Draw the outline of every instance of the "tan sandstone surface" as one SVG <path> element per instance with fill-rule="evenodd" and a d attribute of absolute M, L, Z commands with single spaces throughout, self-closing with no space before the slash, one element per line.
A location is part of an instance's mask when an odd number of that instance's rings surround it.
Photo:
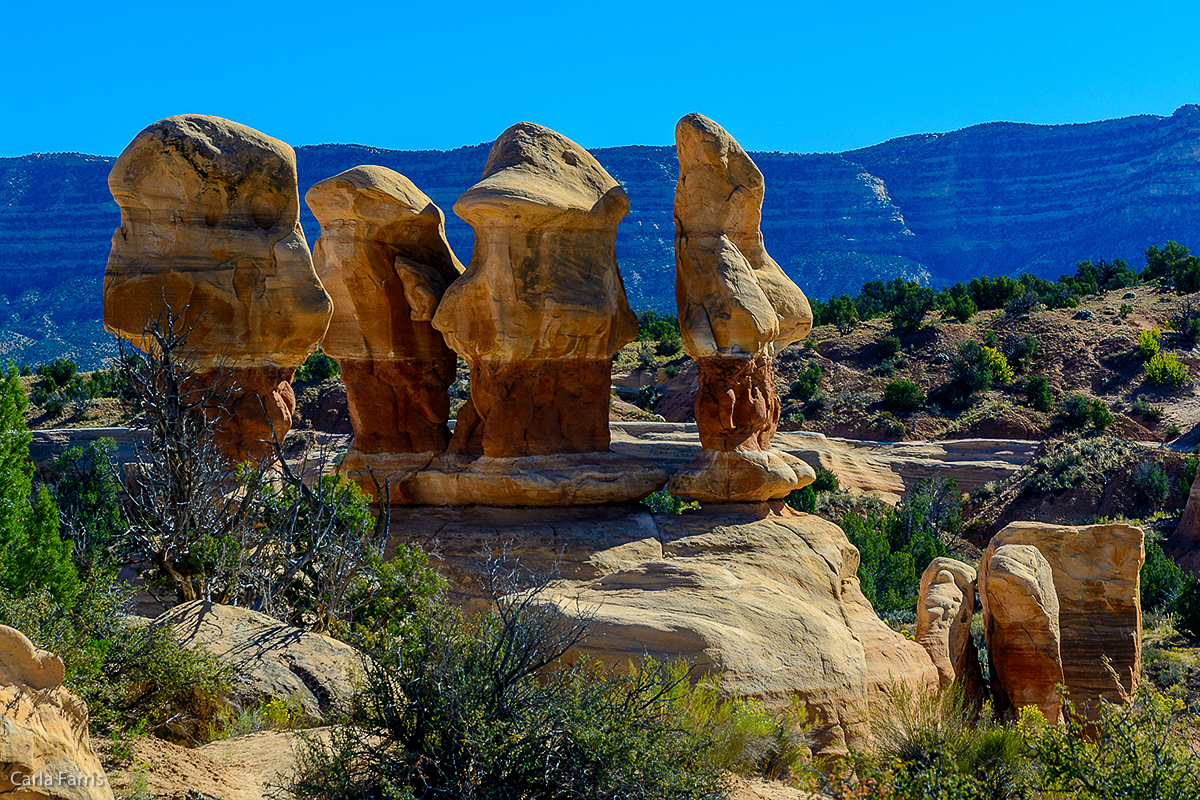
<path fill-rule="evenodd" d="M 85 703 L 62 686 L 65 666 L 58 656 L 38 648 L 21 632 L 0 624 L 0 797 L 17 799 L 54 798 L 58 800 L 112 800 L 113 794 L 104 771 L 92 747 L 88 732 L 88 711 Z"/>
<path fill-rule="evenodd" d="M 1032 522 L 1012 522 L 994 536 L 983 558 L 1005 545 L 1029 545 L 1037 548 L 1050 566 L 1058 601 L 1062 648 L 1063 680 L 1075 705 L 1082 708 L 1100 699 L 1118 703 L 1135 691 L 1140 678 L 1142 629 L 1140 597 L 1140 571 L 1145 559 L 1143 530 L 1121 523 L 1085 526 L 1063 526 Z"/>
<path fill-rule="evenodd" d="M 984 555 L 979 576 L 979 591 L 982 604 L 994 695 L 998 711 L 1005 712 L 1027 706 L 1036 706 L 1051 724 L 1062 718 L 1062 703 L 1057 687 L 1064 682 L 1062 637 L 1060 625 L 1060 611 L 1051 566 L 1035 546 L 1023 544 L 1010 544 L 988 548 Z"/>
<path fill-rule="evenodd" d="M 221 369 L 241 388 L 233 399 L 232 418 L 220 433 L 224 447 L 236 461 L 265 450 L 258 441 L 270 437 L 272 424 L 280 437 L 290 427 L 295 401 L 290 383 L 295 371 L 324 335 L 333 307 L 317 277 L 300 224 L 295 152 L 287 144 L 248 127 L 219 117 L 186 114 L 161 120 L 142 131 L 115 161 L 108 184 L 121 212 L 120 226 L 115 230 L 103 285 L 105 329 L 141 347 L 145 328 L 167 308 L 183 316 L 195 366 L 210 374 Z"/>
<path fill-rule="evenodd" d="M 399 473 L 423 466 L 445 450 L 450 439 L 448 387 L 455 379 L 457 357 L 431 323 L 445 290 L 464 270 L 446 240 L 444 215 L 440 209 L 406 177 L 382 166 L 359 166 L 313 185 L 304 198 L 322 227 L 312 255 L 317 273 L 333 299 L 333 316 L 321 349 L 340 363 L 355 438 L 341 468 L 370 492 L 375 492 L 375 480 L 396 479 Z"/>
<path fill-rule="evenodd" d="M 941 688 L 945 689 L 957 682 L 962 689 L 964 700 L 974 702 L 983 698 L 984 685 L 976 647 L 971 634 L 977 587 L 977 573 L 973 567 L 951 558 L 934 558 L 923 573 L 920 582 L 915 639 L 928 653 L 938 671 Z"/>
<path fill-rule="evenodd" d="M 431 552 L 431 560 L 449 578 L 459 603 L 483 602 L 488 593 L 477 575 L 485 551 L 544 573 L 557 562 L 562 580 L 544 596 L 566 617 L 584 611 L 594 616 L 581 652 L 620 666 L 647 653 L 659 659 L 689 658 L 699 670 L 720 672 L 724 692 L 757 697 L 777 709 L 797 696 L 821 716 L 820 746 L 836 751 L 845 745 L 847 735 L 858 733 L 870 705 L 884 700 L 898 683 L 923 691 L 937 686 L 937 672 L 924 649 L 889 629 L 874 613 L 858 586 L 858 553 L 834 524 L 773 503 L 713 505 L 698 514 L 652 515 L 635 508 L 530 510 L 508 509 L 392 509 L 393 542 L 414 540 Z"/>
<path fill-rule="evenodd" d="M 306 717 L 318 720 L 344 710 L 354 690 L 354 682 L 361 673 L 361 656 L 357 650 L 338 640 L 288 625 L 266 615 L 245 608 L 195 601 L 177 606 L 154 620 L 152 624 L 172 626 L 175 635 L 186 645 L 203 648 L 233 667 L 232 696 L 244 708 L 255 708 L 272 699 L 297 699 Z"/>
<path fill-rule="evenodd" d="M 763 174 L 732 136 L 710 119 L 695 113 L 684 116 L 675 127 L 679 174 L 675 195 L 676 298 L 684 348 L 699 364 L 699 384 L 694 410 L 703 450 L 699 457 L 671 479 L 671 492 L 703 501 L 756 501 L 784 497 L 792 490 L 813 481 L 810 467 L 772 449 L 771 440 L 779 421 L 780 402 L 774 379 L 773 356 L 786 346 L 803 338 L 811 328 L 812 316 L 807 298 L 766 252 L 761 231 L 761 211 L 764 194 Z"/>
<path fill-rule="evenodd" d="M 1174 532 L 1163 545 L 1166 552 L 1185 570 L 1196 573 L 1200 571 L 1200 473 L 1191 485 L 1184 511 Z"/>

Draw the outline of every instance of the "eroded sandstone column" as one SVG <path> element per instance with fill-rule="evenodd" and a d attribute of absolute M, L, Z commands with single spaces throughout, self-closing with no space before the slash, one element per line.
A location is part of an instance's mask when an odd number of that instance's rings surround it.
<path fill-rule="evenodd" d="M 629 307 L 615 257 L 616 229 L 630 207 L 626 193 L 585 149 L 555 132 L 533 123 L 518 123 L 502 134 L 491 148 L 482 179 L 455 203 L 455 212 L 473 226 L 476 246 L 465 274 L 446 290 L 432 323 L 471 367 L 471 396 L 458 415 L 450 450 L 459 460 L 445 459 L 423 475 L 422 488 L 406 495 L 422 502 L 563 505 L 621 501 L 643 496 L 665 483 L 665 471 L 638 459 L 616 456 L 609 449 L 608 412 L 613 354 L 637 335 L 637 318 Z"/>
<path fill-rule="evenodd" d="M 227 409 L 230 415 L 217 433 L 218 440 L 234 462 L 265 453 L 273 435 L 281 439 L 290 427 L 295 401 L 290 380 L 324 335 L 332 310 L 330 298 L 317 278 L 299 220 L 299 201 L 295 154 L 289 145 L 241 124 L 212 116 L 186 115 L 164 119 L 143 130 L 117 159 L 109 176 L 109 188 L 121 210 L 121 224 L 114 234 L 103 286 L 105 329 L 142 347 L 145 328 L 169 307 L 189 329 L 190 358 L 203 380 L 227 380 L 237 387 Z"/>
<path fill-rule="evenodd" d="M 938 670 L 940 687 L 946 689 L 957 682 L 961 686 L 964 702 L 975 703 L 983 698 L 983 680 L 977 652 L 971 633 L 977 587 L 977 574 L 973 567 L 951 558 L 941 557 L 934 559 L 923 572 L 920 583 L 915 639 L 927 652 Z"/>
<path fill-rule="evenodd" d="M 1051 566 L 1035 546 L 1022 544 L 1009 544 L 987 549 L 981 562 L 979 589 L 982 604 L 993 688 L 998 712 L 1007 712 L 1031 705 L 1036 706 L 1051 724 L 1058 724 L 1062 714 L 1062 703 L 1058 688 L 1064 681 L 1063 646 L 1059 615 L 1060 609 Z"/>
<path fill-rule="evenodd" d="M 814 480 L 810 466 L 770 448 L 778 423 L 781 404 L 774 384 L 773 357 L 784 347 L 803 338 L 811 328 L 812 316 L 807 298 L 765 251 L 760 227 L 764 185 L 762 173 L 738 143 L 714 121 L 693 112 L 680 120 L 675 131 L 680 172 L 675 195 L 676 298 L 685 351 L 699 362 L 699 388 L 694 409 L 704 453 L 671 480 L 670 491 L 703 501 L 756 501 L 779 498 Z"/>
<path fill-rule="evenodd" d="M 317 273 L 333 298 L 333 315 L 322 348 L 340 363 L 355 438 L 340 467 L 373 494 L 376 481 L 394 483 L 443 452 L 450 440 L 448 388 L 455 378 L 457 357 L 430 323 L 447 287 L 464 271 L 448 244 L 441 210 L 404 176 L 380 166 L 359 166 L 313 185 L 304 197 L 322 227 L 312 255 Z"/>

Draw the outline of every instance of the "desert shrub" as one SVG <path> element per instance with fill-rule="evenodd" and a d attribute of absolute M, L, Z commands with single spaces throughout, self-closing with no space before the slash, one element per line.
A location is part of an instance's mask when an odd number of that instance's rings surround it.
<path fill-rule="evenodd" d="M 796 399 L 804 401 L 809 400 L 820 387 L 823 377 L 823 371 L 820 365 L 815 363 L 807 366 L 790 385 L 789 396 Z"/>
<path fill-rule="evenodd" d="M 1040 298 L 1037 292 L 1030 290 L 1011 299 L 1005 306 L 1005 316 L 1014 318 L 1028 315 L 1035 310 L 1040 303 Z"/>
<path fill-rule="evenodd" d="M 1177 360 L 1174 355 L 1160 351 L 1144 363 L 1147 380 L 1151 385 L 1160 385 L 1178 388 L 1188 379 L 1188 367 Z"/>
<path fill-rule="evenodd" d="M 1133 306 L 1128 303 L 1121 303 L 1119 309 L 1118 316 L 1123 320 L 1131 314 L 1133 310 Z"/>
<path fill-rule="evenodd" d="M 411 636 L 374 652 L 346 724 L 335 729 L 328 744 L 311 738 L 300 744 L 295 773 L 285 788 L 296 800 L 393 797 L 458 798 L 592 797 L 715 798 L 724 794 L 724 778 L 712 759 L 713 739 L 692 735 L 680 725 L 672 700 L 681 687 L 679 673 L 652 661 L 632 672 L 610 672 L 581 660 L 567 667 L 559 661 L 583 636 L 582 623 L 563 618 L 534 591 L 514 593 L 499 595 L 492 612 L 467 619 L 450 607 L 436 603 Z"/>
<path fill-rule="evenodd" d="M 1163 417 L 1165 410 L 1163 406 L 1154 404 L 1144 397 L 1140 395 L 1133 400 L 1130 407 L 1131 413 L 1141 416 L 1151 422 L 1157 422 Z"/>
<path fill-rule="evenodd" d="M 1077 429 L 1092 425 L 1098 430 L 1102 430 L 1115 421 L 1115 417 L 1104 402 L 1098 399 L 1090 399 L 1078 394 L 1074 394 L 1064 400 L 1060 407 L 1060 413 L 1065 424 L 1068 428 Z"/>
<path fill-rule="evenodd" d="M 793 508 L 808 513 L 815 513 L 816 507 L 816 494 L 821 493 L 837 492 L 840 486 L 837 476 L 831 471 L 817 465 L 814 467 L 815 477 L 813 483 L 799 489 L 792 490 L 785 499 L 786 503 Z"/>
<path fill-rule="evenodd" d="M 1140 573 L 1141 600 L 1144 611 L 1161 611 L 1170 609 L 1180 591 L 1183 579 L 1183 573 L 1180 567 L 1166 555 L 1160 544 L 1156 541 L 1148 539 L 1145 543 L 1146 558 Z"/>
<path fill-rule="evenodd" d="M 957 384 L 969 393 L 984 391 L 996 384 L 1009 384 L 1015 375 L 1004 355 L 995 348 L 968 339 L 960 345 L 958 355 L 951 363 Z"/>
<path fill-rule="evenodd" d="M 1007 725 L 998 720 L 987 705 L 978 716 L 962 702 L 960 693 L 950 692 L 919 696 L 900 691 L 890 706 L 871 716 L 871 728 L 876 747 L 870 750 L 852 748 L 848 765 L 839 765 L 825 781 L 824 793 L 840 797 L 869 798 L 901 798 L 905 800 L 987 800 L 1030 797 L 1040 788 L 1040 765 L 1030 757 L 1030 743 L 1045 726 L 1045 719 L 1033 708 L 1023 712 L 1019 721 Z"/>
<path fill-rule="evenodd" d="M 1008 357 L 1009 362 L 1019 372 L 1026 372 L 1040 353 L 1040 346 L 1036 337 L 1032 334 L 1027 334 L 1012 344 Z"/>
<path fill-rule="evenodd" d="M 837 492 L 840 488 L 840 482 L 835 473 L 818 465 L 814 469 L 815 477 L 814 481 L 811 485 L 816 492 Z"/>
<path fill-rule="evenodd" d="M 72 447 L 55 460 L 52 470 L 58 479 L 50 486 L 61 520 L 63 535 L 73 542 L 73 558 L 82 575 L 92 569 L 107 567 L 124 554 L 121 550 L 126 526 L 120 503 L 121 486 L 116 480 L 112 458 L 117 446 L 111 437 L 90 441 L 85 447 Z"/>
<path fill-rule="evenodd" d="M 847 295 L 843 294 L 826 302 L 814 301 L 812 305 L 814 320 L 814 326 L 830 324 L 835 325 L 842 336 L 848 333 L 859 323 L 859 314 L 854 300 Z"/>
<path fill-rule="evenodd" d="M 1161 351 L 1161 332 L 1158 328 L 1140 329 L 1138 336 L 1138 349 L 1144 359 L 1149 359 Z"/>
<path fill-rule="evenodd" d="M 1045 453 L 1037 458 L 1027 468 L 1030 474 L 1025 486 L 1025 492 L 1048 493 L 1061 491 L 1087 480 L 1104 483 L 1114 475 L 1125 471 L 1129 462 L 1141 454 L 1139 448 L 1128 440 L 1114 438 L 1110 436 L 1098 436 L 1087 438 L 1075 438 L 1060 442 L 1049 443 Z"/>
<path fill-rule="evenodd" d="M 1164 285 L 1175 287 L 1180 294 L 1193 292 L 1200 288 L 1200 258 L 1190 253 L 1188 248 L 1173 241 L 1169 241 L 1162 247 L 1153 244 L 1144 251 L 1146 266 L 1141 274 L 1144 280 L 1155 280 Z"/>
<path fill-rule="evenodd" d="M 887 384 L 883 393 L 883 401 L 885 405 L 897 410 L 913 410 L 919 408 L 925 399 L 925 394 L 917 384 L 906 380 L 897 380 Z"/>
<path fill-rule="evenodd" d="M 1191 642 L 1200 642 L 1200 578 L 1192 574 L 1187 574 L 1180 583 L 1178 593 L 1172 605 L 1172 610 L 1175 616 L 1175 628 Z"/>
<path fill-rule="evenodd" d="M 1043 376 L 1034 376 L 1029 379 L 1026 389 L 1026 400 L 1028 405 L 1036 411 L 1048 412 L 1053 406 L 1053 398 L 1047 378 Z"/>
<path fill-rule="evenodd" d="M 647 385 L 639 388 L 637 395 L 633 402 L 634 405 L 646 411 L 653 411 L 654 407 L 664 395 L 663 389 L 656 385 Z"/>
<path fill-rule="evenodd" d="M 1063 726 L 1044 726 L 1034 740 L 1034 756 L 1044 765 L 1047 790 L 1087 800 L 1115 800 L 1119 798 L 1144 798 L 1158 800 L 1194 800 L 1200 797 L 1200 775 L 1194 770 L 1199 754 L 1187 738 L 1182 703 L 1145 686 L 1127 703 L 1118 705 L 1101 700 L 1086 718 L 1068 703 L 1064 706 L 1068 722 Z"/>
<path fill-rule="evenodd" d="M 900 341 L 896 336 L 888 335 L 881 338 L 878 343 L 878 352 L 881 358 L 888 359 L 900 353 L 901 345 Z"/>
<path fill-rule="evenodd" d="M 43 589 L 20 598 L 0 592 L 0 621 L 25 633 L 37 645 L 62 657 L 66 671 L 64 685 L 88 704 L 91 729 L 96 732 L 140 730 L 158 732 L 181 716 L 199 721 L 193 730 L 204 730 L 217 710 L 216 699 L 228 689 L 229 673 L 210 653 L 185 647 L 169 628 L 134 624 L 122 612 L 133 591 L 118 582 L 111 572 L 100 571 L 92 574 L 74 600 L 65 603 Z"/>
<path fill-rule="evenodd" d="M 1190 301 L 1186 301 L 1183 307 L 1171 315 L 1166 326 L 1173 331 L 1187 344 L 1196 344 L 1200 339 L 1200 309 L 1194 307 Z"/>
<path fill-rule="evenodd" d="M 931 289 L 914 284 L 908 284 L 906 289 L 901 295 L 893 308 L 891 315 L 892 322 L 896 329 L 904 333 L 913 333 L 921 327 L 925 317 L 934 305 L 935 294 Z"/>
<path fill-rule="evenodd" d="M 961 323 L 966 323 L 978 310 L 977 306 L 966 287 L 962 283 L 957 283 L 939 296 L 939 304 L 941 305 L 944 318 L 953 319 Z"/>
<path fill-rule="evenodd" d="M 49 385 L 53 385 L 55 388 L 67 386 L 77 372 L 77 366 L 75 362 L 66 358 L 59 358 L 50 364 L 37 367 L 36 374 L 47 380 Z"/>
<path fill-rule="evenodd" d="M 296 374 L 295 381 L 302 382 L 318 383 L 340 375 L 340 367 L 337 361 L 326 354 L 319 348 L 309 356 Z"/>
<path fill-rule="evenodd" d="M 1132 474 L 1132 482 L 1141 502 L 1153 508 L 1161 506 L 1166 500 L 1169 494 L 1170 488 L 1166 470 L 1162 463 L 1145 460 L 1135 465 Z"/>
<path fill-rule="evenodd" d="M 1102 431 L 1115 421 L 1115 417 L 1105 403 L 1099 399 L 1095 399 L 1089 404 L 1088 417 L 1093 426 L 1098 430 Z"/>
<path fill-rule="evenodd" d="M 666 489 L 659 489 L 640 501 L 642 505 L 646 506 L 651 513 L 680 514 L 688 510 L 696 510 L 700 507 L 698 503 L 691 501 L 686 501 L 678 496 L 673 494 Z"/>

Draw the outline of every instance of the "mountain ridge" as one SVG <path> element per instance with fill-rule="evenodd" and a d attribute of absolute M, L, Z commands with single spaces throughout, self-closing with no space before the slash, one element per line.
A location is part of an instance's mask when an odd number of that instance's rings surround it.
<path fill-rule="evenodd" d="M 1034 273 L 1053 279 L 1084 259 L 1121 257 L 1138 266 L 1145 247 L 1173 239 L 1190 246 L 1200 244 L 1200 105 L 1183 105 L 1170 116 L 1138 115 L 1113 120 L 1055 125 L 990 121 L 952 132 L 912 134 L 843 153 L 751 153 L 767 179 L 762 231 L 769 252 L 812 298 L 857 292 L 863 281 L 899 277 L 937 286 L 978 275 Z M 100 282 L 118 211 L 107 190 L 106 176 L 114 157 L 75 153 L 49 153 L 0 158 L 0 357 L 38 363 L 64 355 L 93 366 L 116 349 L 100 326 Z M 673 197 L 677 168 L 673 146 L 626 145 L 590 150 L 630 195 L 631 211 L 618 230 L 617 253 L 632 306 L 673 312 Z M 452 211 L 453 202 L 481 175 L 490 142 L 445 150 L 394 150 L 359 144 L 325 144 L 296 146 L 301 192 L 318 181 L 361 163 L 376 163 L 404 173 L 445 211 L 450 244 L 465 263 L 471 255 L 472 232 Z M 302 203 L 302 222 L 310 247 L 320 232 L 316 221 Z"/>

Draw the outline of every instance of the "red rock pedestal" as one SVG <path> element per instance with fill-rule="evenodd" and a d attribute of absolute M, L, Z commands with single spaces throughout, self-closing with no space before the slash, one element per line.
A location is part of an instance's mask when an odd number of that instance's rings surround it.
<path fill-rule="evenodd" d="M 671 492 L 705 502 L 754 502 L 784 497 L 792 490 L 809 484 L 816 478 L 813 469 L 799 459 L 771 449 L 771 440 L 777 428 L 781 404 L 774 383 L 773 360 L 767 357 L 716 357 L 699 358 L 699 385 L 695 406 L 697 425 L 703 449 L 702 455 L 673 477 L 669 486 Z"/>
<path fill-rule="evenodd" d="M 214 439 L 235 464 L 251 459 L 261 458 L 273 451 L 273 443 L 277 441 L 281 445 L 291 426 L 296 406 L 295 395 L 290 381 L 296 369 L 265 366 L 200 372 L 196 377 L 199 382 L 236 388 L 222 408 L 222 422 L 215 431 Z"/>

